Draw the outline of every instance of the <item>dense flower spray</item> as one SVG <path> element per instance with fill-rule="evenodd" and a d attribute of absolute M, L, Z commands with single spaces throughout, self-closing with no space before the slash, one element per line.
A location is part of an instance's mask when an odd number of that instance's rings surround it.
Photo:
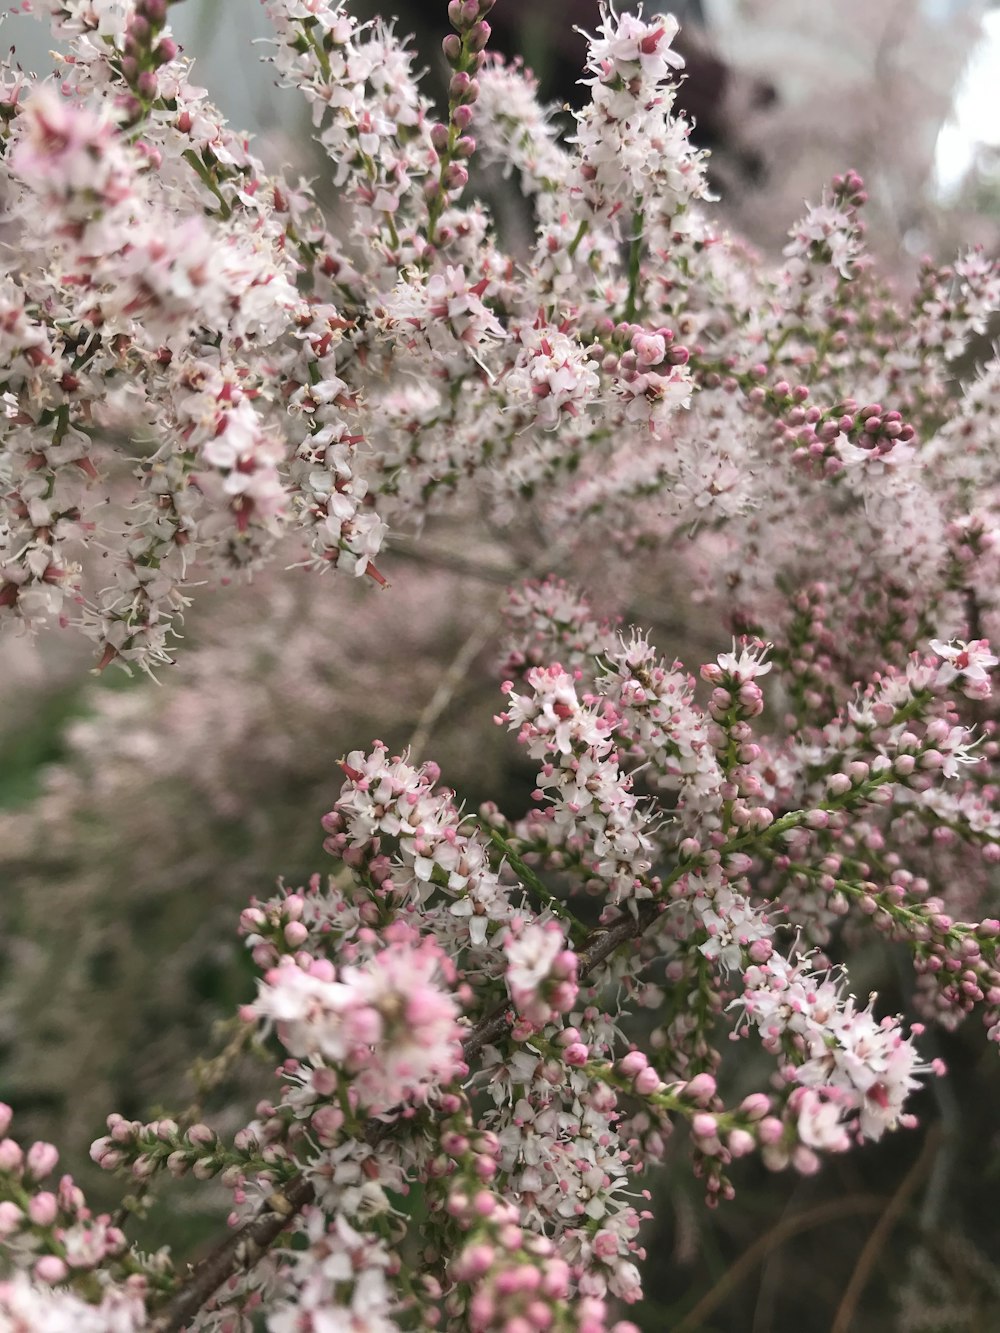
<path fill-rule="evenodd" d="M 261 978 L 240 1019 L 280 1059 L 275 1087 L 229 1136 L 194 1118 L 110 1119 L 92 1158 L 145 1190 L 157 1176 L 218 1177 L 231 1193 L 230 1234 L 190 1271 L 133 1243 L 117 1219 L 94 1215 L 69 1176 L 48 1189 L 56 1150 L 7 1138 L 11 1112 L 0 1107 L 0 1245 L 13 1271 L 0 1285 L 0 1329 L 212 1330 L 429 1327 L 629 1333 L 619 1307 L 640 1300 L 644 1187 L 681 1125 L 710 1204 L 731 1197 L 733 1160 L 757 1152 L 769 1168 L 814 1172 L 828 1154 L 914 1123 L 906 1099 L 940 1065 L 919 1056 L 920 1024 L 883 1014 L 827 956 L 840 924 L 882 932 L 911 954 L 921 1015 L 953 1026 L 975 1010 L 1000 1041 L 1000 922 L 955 909 L 957 881 L 988 896 L 1000 851 L 991 678 L 998 618 L 995 361 L 957 386 L 952 363 L 998 304 L 1000 273 L 979 253 L 923 271 L 911 298 L 891 291 L 864 252 L 863 181 L 850 171 L 792 229 L 782 264 L 768 266 L 712 220 L 702 162 L 675 107 L 675 20 L 603 11 L 583 73 L 590 100 L 562 134 L 523 67 L 488 57 L 490 0 L 450 0 L 448 106 L 439 114 L 416 85 L 410 52 L 391 27 L 324 0 L 268 0 L 278 75 L 307 99 L 351 227 L 328 230 L 307 186 L 270 175 L 196 87 L 168 32 L 166 0 L 50 0 L 46 7 L 67 48 L 58 83 L 2 72 L 2 177 L 17 258 L 0 288 L 3 421 L 0 616 L 21 627 L 56 620 L 90 636 L 102 665 L 165 665 L 194 585 L 256 566 L 298 540 L 300 560 L 385 581 L 387 530 L 475 504 L 497 530 L 674 563 L 737 637 L 694 677 L 642 633 L 600 620 L 580 591 L 552 577 L 520 584 L 509 595 L 499 714 L 537 773 L 529 814 L 463 808 L 435 764 L 372 742 L 341 759 L 341 788 L 323 822 L 333 873 L 249 904 L 239 925 Z M 516 173 L 534 224 L 526 253 L 507 253 L 485 204 L 467 190 L 478 159 Z M 729 1040 L 756 1040 L 773 1061 L 766 1087 L 730 1103 L 722 1093 Z"/>

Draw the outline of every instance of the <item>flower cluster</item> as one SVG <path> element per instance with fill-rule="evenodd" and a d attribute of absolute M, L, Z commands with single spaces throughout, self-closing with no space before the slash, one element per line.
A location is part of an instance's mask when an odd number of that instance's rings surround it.
<path fill-rule="evenodd" d="M 124 1234 L 107 1214 L 94 1216 L 72 1177 L 64 1174 L 53 1188 L 46 1183 L 58 1164 L 58 1153 L 52 1145 L 37 1141 L 24 1150 L 7 1133 L 13 1119 L 10 1107 L 0 1102 L 0 1189 L 0 1246 L 14 1260 L 15 1274 L 0 1283 L 0 1326 L 14 1330 L 32 1328 L 44 1333 L 76 1327 L 87 1333 L 137 1333 L 146 1323 L 145 1295 L 157 1276 L 167 1272 L 160 1256 L 144 1265 L 132 1261 Z"/>
<path fill-rule="evenodd" d="M 249 902 L 239 921 L 259 990 L 239 1011 L 237 1043 L 268 1051 L 278 1072 L 248 1111 L 109 1118 L 93 1162 L 128 1179 L 123 1219 L 162 1178 L 215 1179 L 228 1194 L 231 1235 L 190 1270 L 132 1244 L 115 1217 L 93 1214 L 69 1176 L 47 1190 L 55 1149 L 15 1143 L 0 1107 L 0 1244 L 13 1275 L 0 1284 L 0 1326 L 137 1330 L 462 1327 L 478 1333 L 632 1333 L 619 1308 L 641 1300 L 645 1184 L 680 1131 L 711 1205 L 732 1197 L 740 1158 L 810 1174 L 828 1154 L 914 1124 L 908 1095 L 942 1064 L 919 1054 L 923 1025 L 856 999 L 840 961 L 859 938 L 890 941 L 912 960 L 915 1012 L 953 1029 L 974 1013 L 1000 1043 L 1000 924 L 990 911 L 1000 844 L 993 644 L 1000 633 L 1000 492 L 994 470 L 998 364 L 957 372 L 1000 297 L 1000 268 L 979 253 L 922 271 L 913 294 L 894 293 L 865 251 L 865 182 L 848 171 L 795 227 L 778 265 L 754 256 L 707 211 L 704 166 L 676 104 L 675 20 L 602 8 L 571 133 L 561 134 L 525 68 L 488 57 L 490 0 L 450 0 L 446 100 L 437 109 L 417 84 L 413 53 L 386 22 L 363 22 L 334 0 L 267 0 L 278 76 L 305 97 L 344 212 L 329 228 L 308 186 L 268 171 L 190 81 L 159 0 L 49 0 L 55 34 L 70 45 L 59 82 L 0 76 L 0 181 L 10 202 L 11 264 L 0 286 L 0 617 L 17 625 L 74 624 L 94 642 L 101 666 L 167 664 L 194 584 L 254 570 L 271 557 L 387 580 L 390 526 L 421 530 L 440 512 L 490 533 L 511 559 L 500 723 L 532 762 L 531 809 L 467 808 L 414 744 L 349 749 L 323 827 L 333 873 Z M 525 195 L 523 243 L 511 242 L 476 196 L 477 137 Z M 325 735 L 330 703 L 325 642 L 305 657 L 285 637 L 306 719 L 297 735 Z M 568 581 L 520 577 L 565 562 L 596 572 L 619 602 L 605 617 Z M 693 617 L 666 627 L 693 671 L 655 648 L 664 614 L 684 599 L 701 610 L 711 648 L 699 657 Z M 187 755 L 205 756 L 205 703 L 177 692 Z M 764 1089 L 734 1092 L 742 1038 L 760 1042 Z M 198 779 L 230 817 L 252 803 L 214 770 Z M 225 737 L 255 735 L 254 706 L 225 699 Z M 313 626 L 356 649 L 354 616 Z M 486 636 L 471 639 L 438 689 L 452 685 Z M 143 706 L 138 694 L 104 709 L 130 723 Z M 186 781 L 186 761 L 160 756 L 163 772 Z M 150 754 L 138 732 L 121 758 Z"/>
<path fill-rule="evenodd" d="M 572 1011 L 578 992 L 577 977 L 578 963 L 574 952 L 566 948 L 562 930 L 556 921 L 548 921 L 544 925 L 512 923 L 510 937 L 505 944 L 507 986 L 514 1005 L 523 1018 L 541 1027 L 554 1019 L 555 1015 Z"/>
<path fill-rule="evenodd" d="M 348 1096 L 356 1107 L 371 1114 L 383 1113 L 399 1103 L 423 1100 L 434 1086 L 451 1082 L 462 1067 L 455 1002 L 435 982 L 435 974 L 446 960 L 429 937 L 414 949 L 403 936 L 362 966 L 342 968 L 339 978 L 329 962 L 285 956 L 279 965 L 266 973 L 259 998 L 252 1007 L 251 1016 L 273 1022 L 282 1045 L 294 1058 L 315 1060 L 331 1071 L 327 1076 L 331 1092 L 338 1085 L 333 1069 L 340 1068 L 350 1077 Z M 290 923 L 284 930 L 286 941 L 308 934 L 301 922 L 297 932 Z"/>

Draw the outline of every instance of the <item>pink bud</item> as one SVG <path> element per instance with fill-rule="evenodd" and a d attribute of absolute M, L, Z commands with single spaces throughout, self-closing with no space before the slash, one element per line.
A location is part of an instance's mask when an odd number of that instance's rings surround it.
<path fill-rule="evenodd" d="M 0 1172 L 16 1172 L 21 1169 L 23 1161 L 23 1154 L 19 1145 L 13 1139 L 5 1138 L 0 1143 Z"/>
<path fill-rule="evenodd" d="M 630 1078 L 642 1071 L 648 1064 L 648 1059 L 642 1051 L 635 1050 L 627 1053 L 618 1063 L 618 1070 L 625 1078 Z"/>
<path fill-rule="evenodd" d="M 655 1068 L 648 1066 L 639 1072 L 635 1078 L 633 1085 L 635 1092 L 641 1096 L 651 1095 L 659 1091 L 664 1086 Z"/>
<path fill-rule="evenodd" d="M 695 1076 L 683 1087 L 683 1095 L 702 1105 L 706 1105 L 715 1097 L 717 1090 L 717 1084 L 715 1078 L 707 1072 L 702 1072 Z"/>
<path fill-rule="evenodd" d="M 495 1259 L 495 1252 L 492 1246 L 483 1242 L 468 1246 L 459 1257 L 456 1267 L 463 1280 L 467 1281 L 481 1277 L 492 1267 Z"/>
<path fill-rule="evenodd" d="M 768 939 L 757 939 L 751 945 L 748 952 L 752 962 L 759 965 L 765 963 L 772 955 L 774 950 L 772 942 Z"/>
<path fill-rule="evenodd" d="M 735 1129 L 728 1136 L 726 1142 L 727 1147 L 734 1158 L 745 1156 L 752 1152 L 756 1146 L 753 1136 L 748 1132 L 742 1129 Z"/>
<path fill-rule="evenodd" d="M 53 1145 L 40 1141 L 32 1144 L 28 1151 L 26 1159 L 26 1169 L 28 1174 L 36 1180 L 42 1180 L 54 1170 L 58 1162 L 58 1151 Z"/>
<path fill-rule="evenodd" d="M 706 1139 L 714 1137 L 717 1131 L 717 1122 L 715 1116 L 702 1112 L 694 1116 L 692 1122 L 692 1130 L 696 1137 Z"/>
<path fill-rule="evenodd" d="M 485 49 L 491 36 L 491 28 L 487 22 L 481 20 L 468 31 L 466 38 L 466 47 L 472 52 L 477 53 Z"/>
<path fill-rule="evenodd" d="M 188 1156 L 183 1150 L 178 1150 L 169 1154 L 166 1160 L 167 1169 L 171 1176 L 175 1178 L 179 1178 L 186 1174 L 189 1164 Z"/>
<path fill-rule="evenodd" d="M 810 1149 L 800 1144 L 793 1149 L 791 1159 L 793 1167 L 802 1175 L 814 1175 L 820 1170 L 821 1162 L 817 1154 Z"/>
<path fill-rule="evenodd" d="M 765 1145 L 774 1145 L 782 1139 L 784 1132 L 784 1127 L 781 1121 L 775 1117 L 769 1116 L 761 1120 L 758 1129 L 758 1137 L 760 1142 Z"/>
<path fill-rule="evenodd" d="M 179 49 L 176 43 L 170 37 L 162 37 L 153 52 L 153 58 L 155 63 L 159 66 L 164 65 L 176 58 Z"/>
<path fill-rule="evenodd" d="M 37 1261 L 34 1267 L 34 1272 L 38 1280 L 46 1283 L 53 1284 L 63 1281 L 68 1276 L 68 1269 L 63 1260 L 54 1255 L 45 1255 Z"/>
<path fill-rule="evenodd" d="M 24 1215 L 21 1209 L 11 1201 L 2 1201 L 0 1205 L 0 1237 L 12 1235 L 19 1230 L 23 1222 Z"/>
<path fill-rule="evenodd" d="M 457 191 L 463 189 L 468 182 L 469 176 L 468 170 L 461 164 L 453 161 L 446 168 L 443 174 L 443 183 L 446 189 Z"/>
<path fill-rule="evenodd" d="M 55 1220 L 58 1212 L 58 1203 L 54 1194 L 48 1191 L 39 1193 L 30 1199 L 28 1207 L 29 1216 L 35 1225 L 43 1227 L 51 1226 Z"/>
<path fill-rule="evenodd" d="M 755 1121 L 760 1119 L 767 1114 L 770 1109 L 770 1100 L 765 1093 L 753 1093 L 744 1098 L 740 1105 L 740 1109 L 750 1120 Z"/>
<path fill-rule="evenodd" d="M 497 1200 L 488 1190 L 482 1190 L 478 1192 L 473 1201 L 473 1207 L 476 1213 L 481 1217 L 489 1217 L 495 1212 L 497 1205 Z"/>

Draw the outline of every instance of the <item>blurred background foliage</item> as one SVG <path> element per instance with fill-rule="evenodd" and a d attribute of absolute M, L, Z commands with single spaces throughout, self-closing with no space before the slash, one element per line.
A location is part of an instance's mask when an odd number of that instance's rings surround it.
<path fill-rule="evenodd" d="M 145 1118 L 198 1102 L 222 1132 L 239 1128 L 239 1107 L 270 1091 L 270 1058 L 240 1052 L 221 1072 L 195 1062 L 233 1043 L 232 1010 L 252 994 L 251 970 L 234 932 L 240 908 L 252 897 L 326 869 L 319 821 L 339 788 L 337 758 L 379 736 L 396 749 L 415 741 L 471 806 L 489 797 L 519 814 L 532 784 L 512 740 L 495 727 L 498 607 L 504 585 L 539 567 L 558 534 L 540 534 L 538 550 L 515 550 L 469 515 L 436 522 L 418 544 L 399 537 L 385 563 L 389 592 L 287 570 L 201 598 L 177 664 L 160 681 L 89 675 L 86 654 L 72 637 L 0 639 L 0 1095 L 16 1105 L 21 1129 L 63 1146 L 65 1163 L 105 1207 L 117 1204 L 116 1182 L 90 1169 L 86 1149 L 110 1109 Z M 652 1188 L 647 1303 L 633 1315 L 644 1329 L 720 1333 L 898 1330 L 902 1333 L 987 1333 L 1000 1327 L 1000 1223 L 994 1203 L 1000 1171 L 1000 1069 L 974 1028 L 929 1039 L 926 1049 L 947 1059 L 952 1074 L 921 1093 L 922 1128 L 827 1165 L 816 1179 L 769 1175 L 751 1162 L 736 1164 L 737 1201 L 709 1213 L 676 1140 L 670 1169 Z M 713 160 L 713 180 L 727 219 L 766 252 L 779 252 L 786 227 L 834 171 L 855 166 L 870 183 L 873 247 L 904 282 L 917 256 L 978 242 L 995 248 L 1000 220 L 999 126 L 970 120 L 957 141 L 947 125 L 970 56 L 982 60 L 980 8 L 957 1 L 690 0 L 679 8 L 689 72 L 681 98 Z M 267 19 L 253 0 L 187 0 L 174 11 L 179 36 L 226 115 L 255 133 L 262 157 L 323 184 L 325 165 L 311 146 L 306 111 L 259 60 Z M 650 626 L 661 650 L 693 668 L 727 646 L 725 627 L 709 606 L 685 620 L 664 572 L 594 554 L 592 568 L 572 571 L 601 609 Z M 596 25 L 596 0 L 500 0 L 494 13 L 497 47 L 525 55 L 556 107 L 578 101 L 583 29 Z M 189 1256 L 218 1228 L 225 1200 L 200 1188 L 153 1204 L 157 1236 Z M 380 8 L 416 39 L 433 86 L 446 4 L 419 0 Z M 907 1006 L 892 950 L 878 943 L 850 960 L 857 993 L 879 987 L 887 1010 Z M 47 68 L 48 33 L 19 16 L 4 25 L 26 68 Z M 747 1043 L 730 1090 L 738 1096 L 764 1078 Z"/>

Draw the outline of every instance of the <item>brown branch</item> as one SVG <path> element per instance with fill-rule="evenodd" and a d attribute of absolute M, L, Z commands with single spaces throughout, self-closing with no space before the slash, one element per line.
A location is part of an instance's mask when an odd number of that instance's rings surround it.
<path fill-rule="evenodd" d="M 229 1236 L 192 1270 L 191 1276 L 170 1302 L 164 1312 L 147 1325 L 147 1333 L 178 1333 L 199 1311 L 224 1282 L 236 1272 L 250 1268 L 266 1253 L 295 1215 L 315 1199 L 313 1185 L 302 1175 L 296 1177 L 282 1190 L 271 1195 L 264 1208 L 256 1217 Z"/>
<path fill-rule="evenodd" d="M 524 566 L 504 566 L 477 560 L 445 550 L 428 548 L 423 545 L 417 547 L 405 538 L 394 534 L 388 540 L 387 544 L 394 554 L 414 563 L 436 567 L 467 577 L 508 587 L 525 577 Z"/>
<path fill-rule="evenodd" d="M 942 1131 L 940 1124 L 935 1124 L 928 1131 L 920 1154 L 884 1210 L 862 1250 L 841 1301 L 831 1328 L 831 1333 L 849 1333 L 854 1324 L 855 1312 L 876 1261 L 905 1207 L 921 1180 L 929 1171 L 941 1143 Z"/>
<path fill-rule="evenodd" d="M 724 1302 L 749 1274 L 753 1268 L 787 1240 L 807 1230 L 825 1225 L 842 1217 L 870 1211 L 880 1211 L 886 1204 L 882 1196 L 864 1194 L 827 1202 L 782 1220 L 760 1237 L 743 1252 L 687 1315 L 674 1326 L 673 1333 L 694 1333 L 717 1307 Z"/>
<path fill-rule="evenodd" d="M 488 612 L 484 612 L 472 631 L 460 647 L 451 663 L 443 672 L 433 696 L 421 713 L 408 748 L 411 763 L 418 764 L 435 726 L 452 701 L 474 660 L 483 649 L 501 623 L 501 610 L 499 605 Z"/>
<path fill-rule="evenodd" d="M 229 1236 L 198 1263 L 164 1310 L 147 1325 L 145 1333 L 179 1333 L 221 1286 L 236 1273 L 250 1268 L 260 1260 L 298 1213 L 315 1201 L 315 1189 L 305 1176 L 298 1175 L 282 1188 L 272 1193 L 260 1213 Z M 645 903 L 636 916 L 626 915 L 611 926 L 593 931 L 578 954 L 578 976 L 582 981 L 625 942 L 642 934 L 661 915 L 660 903 Z M 465 1061 L 473 1060 L 485 1046 L 499 1039 L 511 1024 L 511 1010 L 506 1002 L 479 1021 L 462 1043 Z M 390 1127 L 384 1121 L 370 1121 L 366 1140 L 375 1143 L 384 1137 Z"/>

